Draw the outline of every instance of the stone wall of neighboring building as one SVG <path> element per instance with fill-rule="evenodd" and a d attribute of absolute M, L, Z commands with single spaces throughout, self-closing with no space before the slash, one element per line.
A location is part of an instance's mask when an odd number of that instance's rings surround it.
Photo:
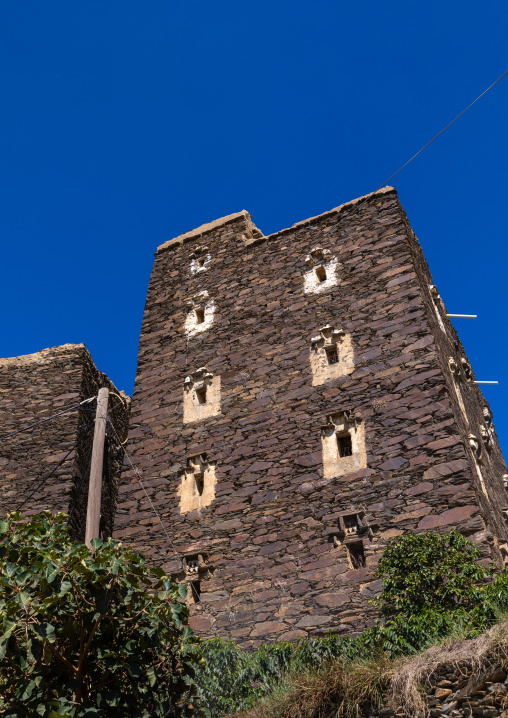
<path fill-rule="evenodd" d="M 486 403 L 461 359 L 465 356 L 442 307 L 435 308 L 436 297 L 426 263 L 393 189 L 389 187 L 264 238 L 245 211 L 198 228 L 159 247 L 150 280 L 141 336 L 128 449 L 186 565 L 181 568 L 134 475 L 127 471 L 120 487 L 115 533 L 181 579 L 192 582 L 202 602 L 193 604 L 191 624 L 203 633 L 210 625 L 202 606 L 214 617 L 217 631 L 246 645 L 259 640 L 290 639 L 330 630 L 353 634 L 374 619 L 369 600 L 379 588 L 372 574 L 388 540 L 405 532 L 458 529 L 478 542 L 486 559 L 500 555 L 494 543 L 505 544 L 507 532 L 501 510 L 507 501 L 502 478 L 506 470 L 490 420 L 483 414 Z M 459 368 L 450 373 L 449 356 L 453 356 Z M 460 400 L 454 382 L 461 386 Z"/>
<path fill-rule="evenodd" d="M 27 514 L 33 514 L 43 510 L 62 511 L 70 514 L 70 524 L 75 538 L 84 539 L 88 489 L 88 476 L 96 402 L 92 401 L 79 408 L 0 441 L 0 515 L 20 509 Z M 105 386 L 117 395 L 111 397 L 110 410 L 112 424 L 123 440 L 127 432 L 129 402 L 125 395 L 121 396 L 107 377 L 98 371 L 84 345 L 67 344 L 24 356 L 0 359 L 0 433 L 2 437 L 78 404 L 85 399 L 96 396 L 100 387 Z M 116 449 L 111 441 L 111 450 L 106 452 L 105 472 L 103 490 L 103 531 L 111 534 L 116 500 L 117 488 L 122 462 L 122 451 Z"/>

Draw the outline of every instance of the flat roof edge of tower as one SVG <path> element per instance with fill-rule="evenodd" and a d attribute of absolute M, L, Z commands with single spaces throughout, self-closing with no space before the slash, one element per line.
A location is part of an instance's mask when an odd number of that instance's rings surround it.
<path fill-rule="evenodd" d="M 67 344 L 46 348 L 34 353 L 9 357 L 0 357 L 0 365 L 17 364 L 21 365 L 36 362 L 50 361 L 54 357 L 66 353 L 76 353 L 82 351 L 88 352 L 84 343 L 77 344 L 65 343 Z"/>
<path fill-rule="evenodd" d="M 346 202 L 336 207 L 326 211 L 320 214 L 300 221 L 294 224 L 290 227 L 279 230 L 263 238 L 264 239 L 270 239 L 312 223 L 320 219 L 337 214 L 344 210 L 371 198 L 375 197 L 377 195 L 398 194 L 393 186 L 387 186 L 383 188 Z M 261 239 L 254 238 L 246 243 L 251 244 L 261 241 Z"/>
<path fill-rule="evenodd" d="M 130 403 L 131 397 L 123 390 L 118 389 L 109 376 L 100 370 L 95 363 L 89 351 L 84 343 L 75 344 L 69 343 L 46 348 L 33 353 L 9 357 L 0 357 L 0 371 L 7 372 L 24 368 L 28 369 L 36 365 L 44 365 L 49 364 L 56 359 L 65 356 L 74 357 L 81 357 L 85 362 L 89 362 L 97 372 L 99 376 L 105 377 L 110 386 L 110 391 L 113 390 Z"/>
<path fill-rule="evenodd" d="M 203 235 L 212 231 L 222 226 L 224 226 L 240 219 L 243 219 L 252 224 L 250 218 L 250 214 L 245 210 L 225 216 L 204 224 L 196 228 L 169 240 L 158 246 L 156 253 L 157 254 L 165 250 L 181 244 L 183 244 L 192 239 Z"/>
<path fill-rule="evenodd" d="M 349 201 L 315 216 L 310 217 L 300 221 L 287 228 L 282 229 L 268 235 L 264 236 L 251 220 L 251 215 L 245 210 L 222 217 L 191 230 L 161 244 L 157 249 L 156 254 L 183 244 L 191 240 L 202 236 L 216 229 L 241 219 L 245 220 L 256 235 L 245 241 L 245 246 L 249 246 L 260 243 L 264 241 L 307 225 L 317 220 L 331 216 L 353 206 L 376 196 L 380 196 L 393 193 L 397 194 L 394 186 L 387 186 L 380 189 Z"/>

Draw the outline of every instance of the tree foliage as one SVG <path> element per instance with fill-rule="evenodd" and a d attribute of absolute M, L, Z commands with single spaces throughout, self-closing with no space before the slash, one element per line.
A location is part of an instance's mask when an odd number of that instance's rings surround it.
<path fill-rule="evenodd" d="M 482 585 L 492 574 L 491 570 L 478 563 L 481 555 L 480 549 L 456 530 L 443 534 L 429 532 L 422 534 L 409 534 L 395 538 L 385 551 L 378 565 L 376 576 L 383 579 L 383 588 L 378 603 L 382 615 L 390 617 L 403 615 L 408 616 L 419 614 L 423 610 L 455 611 L 459 607 L 470 611 L 482 602 Z"/>
<path fill-rule="evenodd" d="M 49 511 L 27 519 L 16 512 L 0 523 L 0 713 L 6 718 L 26 716 L 53 718 L 60 716 L 77 717 L 176 716 L 198 715 L 191 703 L 194 692 L 194 670 L 200 660 L 198 641 L 187 624 L 188 610 L 183 601 L 186 591 L 184 586 L 174 586 L 161 568 L 146 569 L 144 558 L 112 540 L 93 540 L 93 551 L 70 540 L 63 513 L 53 517 Z"/>
<path fill-rule="evenodd" d="M 455 631 L 459 623 L 464 635 L 475 636 L 495 622 L 499 611 L 508 608 L 508 574 L 503 571 L 492 581 L 492 571 L 479 564 L 480 550 L 458 533 L 409 535 L 396 538 L 387 548 L 376 571 L 384 587 L 376 602 L 384 619 L 355 637 L 312 637 L 293 644 L 285 642 L 266 645 L 247 651 L 217 639 L 200 643 L 187 625 L 188 609 L 183 603 L 185 588 L 172 585 L 162 569 L 147 569 L 143 558 L 113 541 L 94 541 L 94 551 L 70 541 L 64 516 L 45 512 L 28 520 L 15 513 L 0 523 L 0 714 L 8 718 L 31 716 L 80 718 L 134 716 L 139 717 L 209 715 L 215 718 L 247 708 L 266 695 L 288 675 L 316 669 L 335 659 L 344 663 L 367 660 L 375 654 L 393 656 L 414 653 Z"/>
<path fill-rule="evenodd" d="M 475 544 L 456 531 L 452 530 L 447 533 L 408 534 L 395 538 L 386 549 L 376 571 L 376 576 L 383 579 L 383 588 L 379 597 L 374 600 L 386 621 L 376 629 L 382 649 L 391 655 L 414 653 L 458 630 L 466 637 L 474 637 L 494 624 L 499 611 L 503 609 L 508 595 L 506 591 L 506 577 L 503 571 L 492 583 L 493 568 L 487 568 L 479 562 L 481 551 Z"/>

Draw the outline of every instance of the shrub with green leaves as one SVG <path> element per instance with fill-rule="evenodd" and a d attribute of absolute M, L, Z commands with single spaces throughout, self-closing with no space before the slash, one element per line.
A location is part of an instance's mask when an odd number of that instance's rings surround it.
<path fill-rule="evenodd" d="M 395 538 L 386 549 L 378 565 L 376 576 L 383 579 L 383 589 L 378 599 L 374 600 L 386 622 L 378 630 L 382 649 L 392 655 L 415 653 L 459 628 L 466 637 L 473 637 L 493 625 L 506 593 L 504 572 L 491 584 L 493 570 L 480 564 L 481 551 L 475 544 L 456 531 L 446 533 L 409 534 Z M 499 591 L 496 600 L 496 584 Z"/>
<path fill-rule="evenodd" d="M 16 512 L 0 523 L 0 714 L 6 718 L 67 716 L 73 718 L 144 716 L 187 716 L 204 715 L 191 704 L 195 694 L 194 671 L 200 660 L 198 641 L 187 624 L 188 610 L 183 601 L 186 589 L 172 584 L 161 568 L 146 569 L 144 558 L 112 540 L 93 540 L 93 551 L 70 540 L 64 514 L 53 517 L 49 511 L 26 519 Z"/>
<path fill-rule="evenodd" d="M 436 609 L 440 611 L 455 611 L 458 606 L 470 611 L 481 603 L 482 599 L 481 585 L 492 575 L 492 571 L 477 562 L 481 555 L 480 548 L 453 529 L 450 533 L 440 534 L 429 532 L 422 534 L 409 534 L 395 538 L 386 549 L 378 565 L 376 576 L 383 579 L 383 588 L 378 603 L 382 615 L 392 617 L 396 615 L 414 615 L 425 609 Z"/>

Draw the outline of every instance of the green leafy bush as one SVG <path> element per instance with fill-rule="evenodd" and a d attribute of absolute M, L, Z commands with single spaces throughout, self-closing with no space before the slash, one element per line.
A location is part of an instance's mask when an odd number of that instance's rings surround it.
<path fill-rule="evenodd" d="M 376 577 L 383 579 L 383 588 L 380 597 L 374 600 L 386 621 L 378 630 L 381 648 L 392 655 L 413 653 L 448 635 L 459 628 L 466 637 L 472 637 L 492 626 L 508 594 L 505 574 L 501 573 L 494 583 L 488 583 L 492 580 L 493 570 L 478 563 L 481 555 L 480 548 L 453 529 L 450 533 L 438 534 L 431 532 L 415 535 L 409 534 L 395 538 L 385 551 L 376 571 Z"/>
<path fill-rule="evenodd" d="M 26 716 L 54 718 L 60 716 L 77 717 L 174 716 L 197 715 L 191 704 L 195 688 L 193 678 L 195 668 L 201 659 L 198 652 L 198 640 L 187 625 L 188 609 L 182 602 L 186 588 L 174 586 L 161 568 L 147 569 L 143 558 L 113 541 L 93 540 L 93 553 L 83 545 L 71 542 L 63 513 L 53 517 L 49 511 L 27 519 L 16 513 L 0 523 L 0 713 L 6 718 Z"/>
<path fill-rule="evenodd" d="M 478 547 L 455 530 L 445 534 L 429 532 L 422 534 L 409 534 L 395 538 L 385 551 L 378 565 L 376 576 L 383 579 L 383 589 L 377 603 L 383 616 L 414 615 L 424 610 L 455 611 L 458 606 L 470 611 L 483 601 L 481 586 L 493 573 L 478 562 L 481 553 Z"/>

